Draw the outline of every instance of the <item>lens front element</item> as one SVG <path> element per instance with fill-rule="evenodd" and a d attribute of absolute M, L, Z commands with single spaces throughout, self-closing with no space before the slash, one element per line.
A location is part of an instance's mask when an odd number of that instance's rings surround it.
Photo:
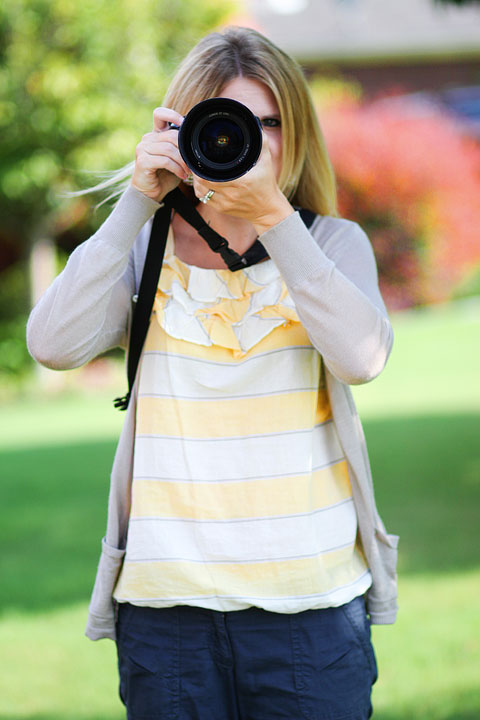
<path fill-rule="evenodd" d="M 243 156 L 245 148 L 245 135 L 237 121 L 225 117 L 221 118 L 208 119 L 198 133 L 198 139 L 196 138 L 200 153 L 208 162 L 223 165 L 233 163 Z"/>

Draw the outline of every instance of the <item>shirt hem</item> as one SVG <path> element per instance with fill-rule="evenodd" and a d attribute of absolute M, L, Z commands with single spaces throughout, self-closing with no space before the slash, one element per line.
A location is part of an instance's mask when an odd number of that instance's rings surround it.
<path fill-rule="evenodd" d="M 128 603 L 140 607 L 163 608 L 185 605 L 224 612 L 243 610 L 253 607 L 259 608 L 269 612 L 275 612 L 283 614 L 291 614 L 308 610 L 324 609 L 344 605 L 350 602 L 355 598 L 366 593 L 372 584 L 371 572 L 368 570 L 350 584 L 321 595 L 310 595 L 305 597 L 281 598 L 224 597 L 220 596 L 185 598 L 154 599 L 130 598 L 114 597 L 117 603 Z"/>

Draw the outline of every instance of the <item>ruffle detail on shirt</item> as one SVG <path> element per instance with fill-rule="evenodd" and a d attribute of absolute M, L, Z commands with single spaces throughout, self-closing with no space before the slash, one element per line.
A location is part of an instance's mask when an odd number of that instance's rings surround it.
<path fill-rule="evenodd" d="M 170 231 L 160 278 L 153 308 L 158 322 L 167 334 L 174 338 L 206 346 L 216 345 L 232 350 L 235 354 L 243 355 L 277 327 L 299 321 L 294 305 L 279 271 L 271 259 L 238 271 L 207 269 L 189 265 L 178 259 L 173 253 L 173 235 Z"/>

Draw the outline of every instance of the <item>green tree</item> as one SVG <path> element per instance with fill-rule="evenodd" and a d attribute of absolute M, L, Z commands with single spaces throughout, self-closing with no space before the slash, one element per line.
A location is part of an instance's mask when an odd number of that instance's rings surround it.
<path fill-rule="evenodd" d="M 225 18 L 225 3 L 220 0 L 40 0 L 17 0 L 0 5 L 0 212 L 3 220 L 2 237 L 28 248 L 37 236 L 54 235 L 72 219 L 62 219 L 59 208 L 66 205 L 60 193 L 89 183 L 93 178 L 79 175 L 82 170 L 97 171 L 116 168 L 133 159 L 139 136 L 150 129 L 152 109 L 160 103 L 173 68 L 196 41 Z"/>

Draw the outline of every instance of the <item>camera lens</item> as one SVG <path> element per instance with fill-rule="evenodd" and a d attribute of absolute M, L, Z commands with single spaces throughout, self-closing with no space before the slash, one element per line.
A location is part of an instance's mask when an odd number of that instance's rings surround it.
<path fill-rule="evenodd" d="M 245 136 L 240 126 L 236 123 L 226 118 L 207 121 L 198 133 L 198 146 L 203 156 L 210 162 L 218 164 L 228 164 L 237 160 L 243 153 L 245 146 Z"/>
<path fill-rule="evenodd" d="M 197 175 L 205 179 L 217 182 L 236 179 L 251 169 L 258 159 L 262 144 L 262 136 L 260 122 L 247 107 L 236 101 L 226 98 L 214 98 L 202 102 L 193 107 L 184 119 L 179 132 L 179 149 L 186 164 Z"/>

